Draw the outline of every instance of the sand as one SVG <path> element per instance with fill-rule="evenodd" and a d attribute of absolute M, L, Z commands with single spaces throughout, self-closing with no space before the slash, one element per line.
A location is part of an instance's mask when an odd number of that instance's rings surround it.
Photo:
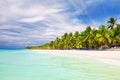
<path fill-rule="evenodd" d="M 50 54 L 62 56 L 66 56 L 77 57 L 82 57 L 87 58 L 94 59 L 101 62 L 109 64 L 114 65 L 120 66 L 120 51 L 94 51 L 80 50 L 34 50 L 36 51 L 40 52 L 38 51 L 43 52 L 47 54 Z"/>

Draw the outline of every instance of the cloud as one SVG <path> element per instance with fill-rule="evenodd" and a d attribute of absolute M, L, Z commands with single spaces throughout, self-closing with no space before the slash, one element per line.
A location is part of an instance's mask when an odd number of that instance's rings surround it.
<path fill-rule="evenodd" d="M 9 25 L 3 25 L 0 27 L 0 31 L 2 29 L 12 29 L 10 28 L 14 29 L 12 28 L 16 29 L 21 27 L 19 26 L 15 26 L 13 27 Z"/>
<path fill-rule="evenodd" d="M 45 19 L 45 17 L 40 17 L 42 16 L 38 17 L 26 18 L 19 20 L 22 22 L 30 23 L 35 22 L 37 22 Z"/>
<path fill-rule="evenodd" d="M 33 9 L 27 12 L 31 14 L 31 13 L 34 14 L 30 17 L 26 18 L 23 18 L 19 21 L 21 22 L 25 22 L 29 23 L 41 21 L 47 19 L 48 16 L 53 15 L 56 13 L 60 12 L 61 11 L 63 10 L 59 9 L 53 9 L 46 8 L 42 9 L 39 9 L 35 12 L 34 10 L 36 9 Z M 35 13 L 38 13 L 36 16 Z M 27 14 L 27 16 L 28 16 L 28 15 Z M 32 16 L 33 16 L 33 17 L 32 18 Z"/>

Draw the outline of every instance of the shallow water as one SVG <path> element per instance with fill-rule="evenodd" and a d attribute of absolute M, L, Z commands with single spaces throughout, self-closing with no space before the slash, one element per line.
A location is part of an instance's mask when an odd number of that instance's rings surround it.
<path fill-rule="evenodd" d="M 75 57 L 65 56 L 59 56 L 55 55 L 45 54 L 43 52 L 39 52 L 27 50 L 0 50 L 0 80 L 120 80 L 120 66 L 116 66 L 102 63 L 97 61 L 88 59 Z"/>

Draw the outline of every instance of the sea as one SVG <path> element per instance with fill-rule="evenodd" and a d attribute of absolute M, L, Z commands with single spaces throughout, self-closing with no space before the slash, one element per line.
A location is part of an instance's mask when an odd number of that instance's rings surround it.
<path fill-rule="evenodd" d="M 120 80 L 120 66 L 113 65 L 109 64 L 106 64 L 95 60 L 79 57 L 66 56 L 62 56 L 50 54 L 49 53 L 47 54 L 41 51 L 27 50 L 13 50 L 1 49 L 0 52 L 0 80 Z"/>

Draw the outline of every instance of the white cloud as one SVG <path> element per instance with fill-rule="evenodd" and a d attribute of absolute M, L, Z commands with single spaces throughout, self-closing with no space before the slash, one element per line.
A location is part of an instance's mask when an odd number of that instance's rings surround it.
<path fill-rule="evenodd" d="M 44 18 L 46 17 L 43 17 L 39 16 L 41 17 L 36 17 L 28 18 L 24 18 L 19 21 L 29 23 L 36 22 L 46 19 Z"/>
<path fill-rule="evenodd" d="M 11 25 L 2 25 L 0 28 L 1 29 L 16 29 L 20 28 L 20 26 L 16 26 L 12 27 Z"/>
<path fill-rule="evenodd" d="M 37 22 L 42 20 L 47 19 L 48 16 L 53 15 L 56 13 L 60 12 L 61 11 L 63 10 L 61 9 L 50 9 L 46 7 L 47 8 L 42 9 L 38 9 L 38 7 L 36 11 L 35 8 L 34 8 L 30 10 L 28 10 L 27 14 L 26 12 L 27 16 L 30 15 L 32 15 L 32 16 L 27 18 L 23 18 L 19 21 L 24 22 L 31 22 L 29 23 L 33 22 Z M 31 17 L 33 16 L 34 16 L 35 17 Z M 29 13 L 30 13 L 31 14 L 29 14 Z"/>
<path fill-rule="evenodd" d="M 97 0 L 86 0 L 88 1 L 80 0 L 70 0 L 66 1 L 62 0 L 33 0 L 3 0 L 1 1 L 0 2 L 0 23 L 3 25 L 0 25 L 0 30 L 4 29 L 4 30 L 0 32 L 0 37 L 1 37 L 0 41 L 5 41 L 9 43 L 12 43 L 21 45 L 25 45 L 30 44 L 28 45 L 38 44 L 46 41 L 46 42 L 54 39 L 58 36 L 59 37 L 65 33 L 65 32 L 69 32 L 80 31 L 84 30 L 87 25 L 80 22 L 82 21 L 73 17 L 79 14 L 83 14 L 84 10 L 86 10 L 88 6 L 92 5 L 94 3 L 99 1 Z M 71 5 L 70 5 L 71 3 L 74 8 L 75 6 L 75 12 L 67 11 L 65 11 L 71 9 Z M 24 28 L 24 24 L 22 25 L 19 23 L 24 23 L 28 24 L 32 24 L 33 26 L 34 27 L 30 28 L 32 26 L 25 26 Z M 15 24 L 11 24 L 7 24 L 8 22 L 10 23 L 11 21 L 13 22 L 14 20 Z M 20 32 L 20 33 L 13 32 L 12 30 L 16 30 Z M 9 31 L 5 31 L 5 29 L 9 29 Z M 42 24 L 44 25 L 41 25 Z M 45 25 L 47 26 L 44 26 Z"/>

